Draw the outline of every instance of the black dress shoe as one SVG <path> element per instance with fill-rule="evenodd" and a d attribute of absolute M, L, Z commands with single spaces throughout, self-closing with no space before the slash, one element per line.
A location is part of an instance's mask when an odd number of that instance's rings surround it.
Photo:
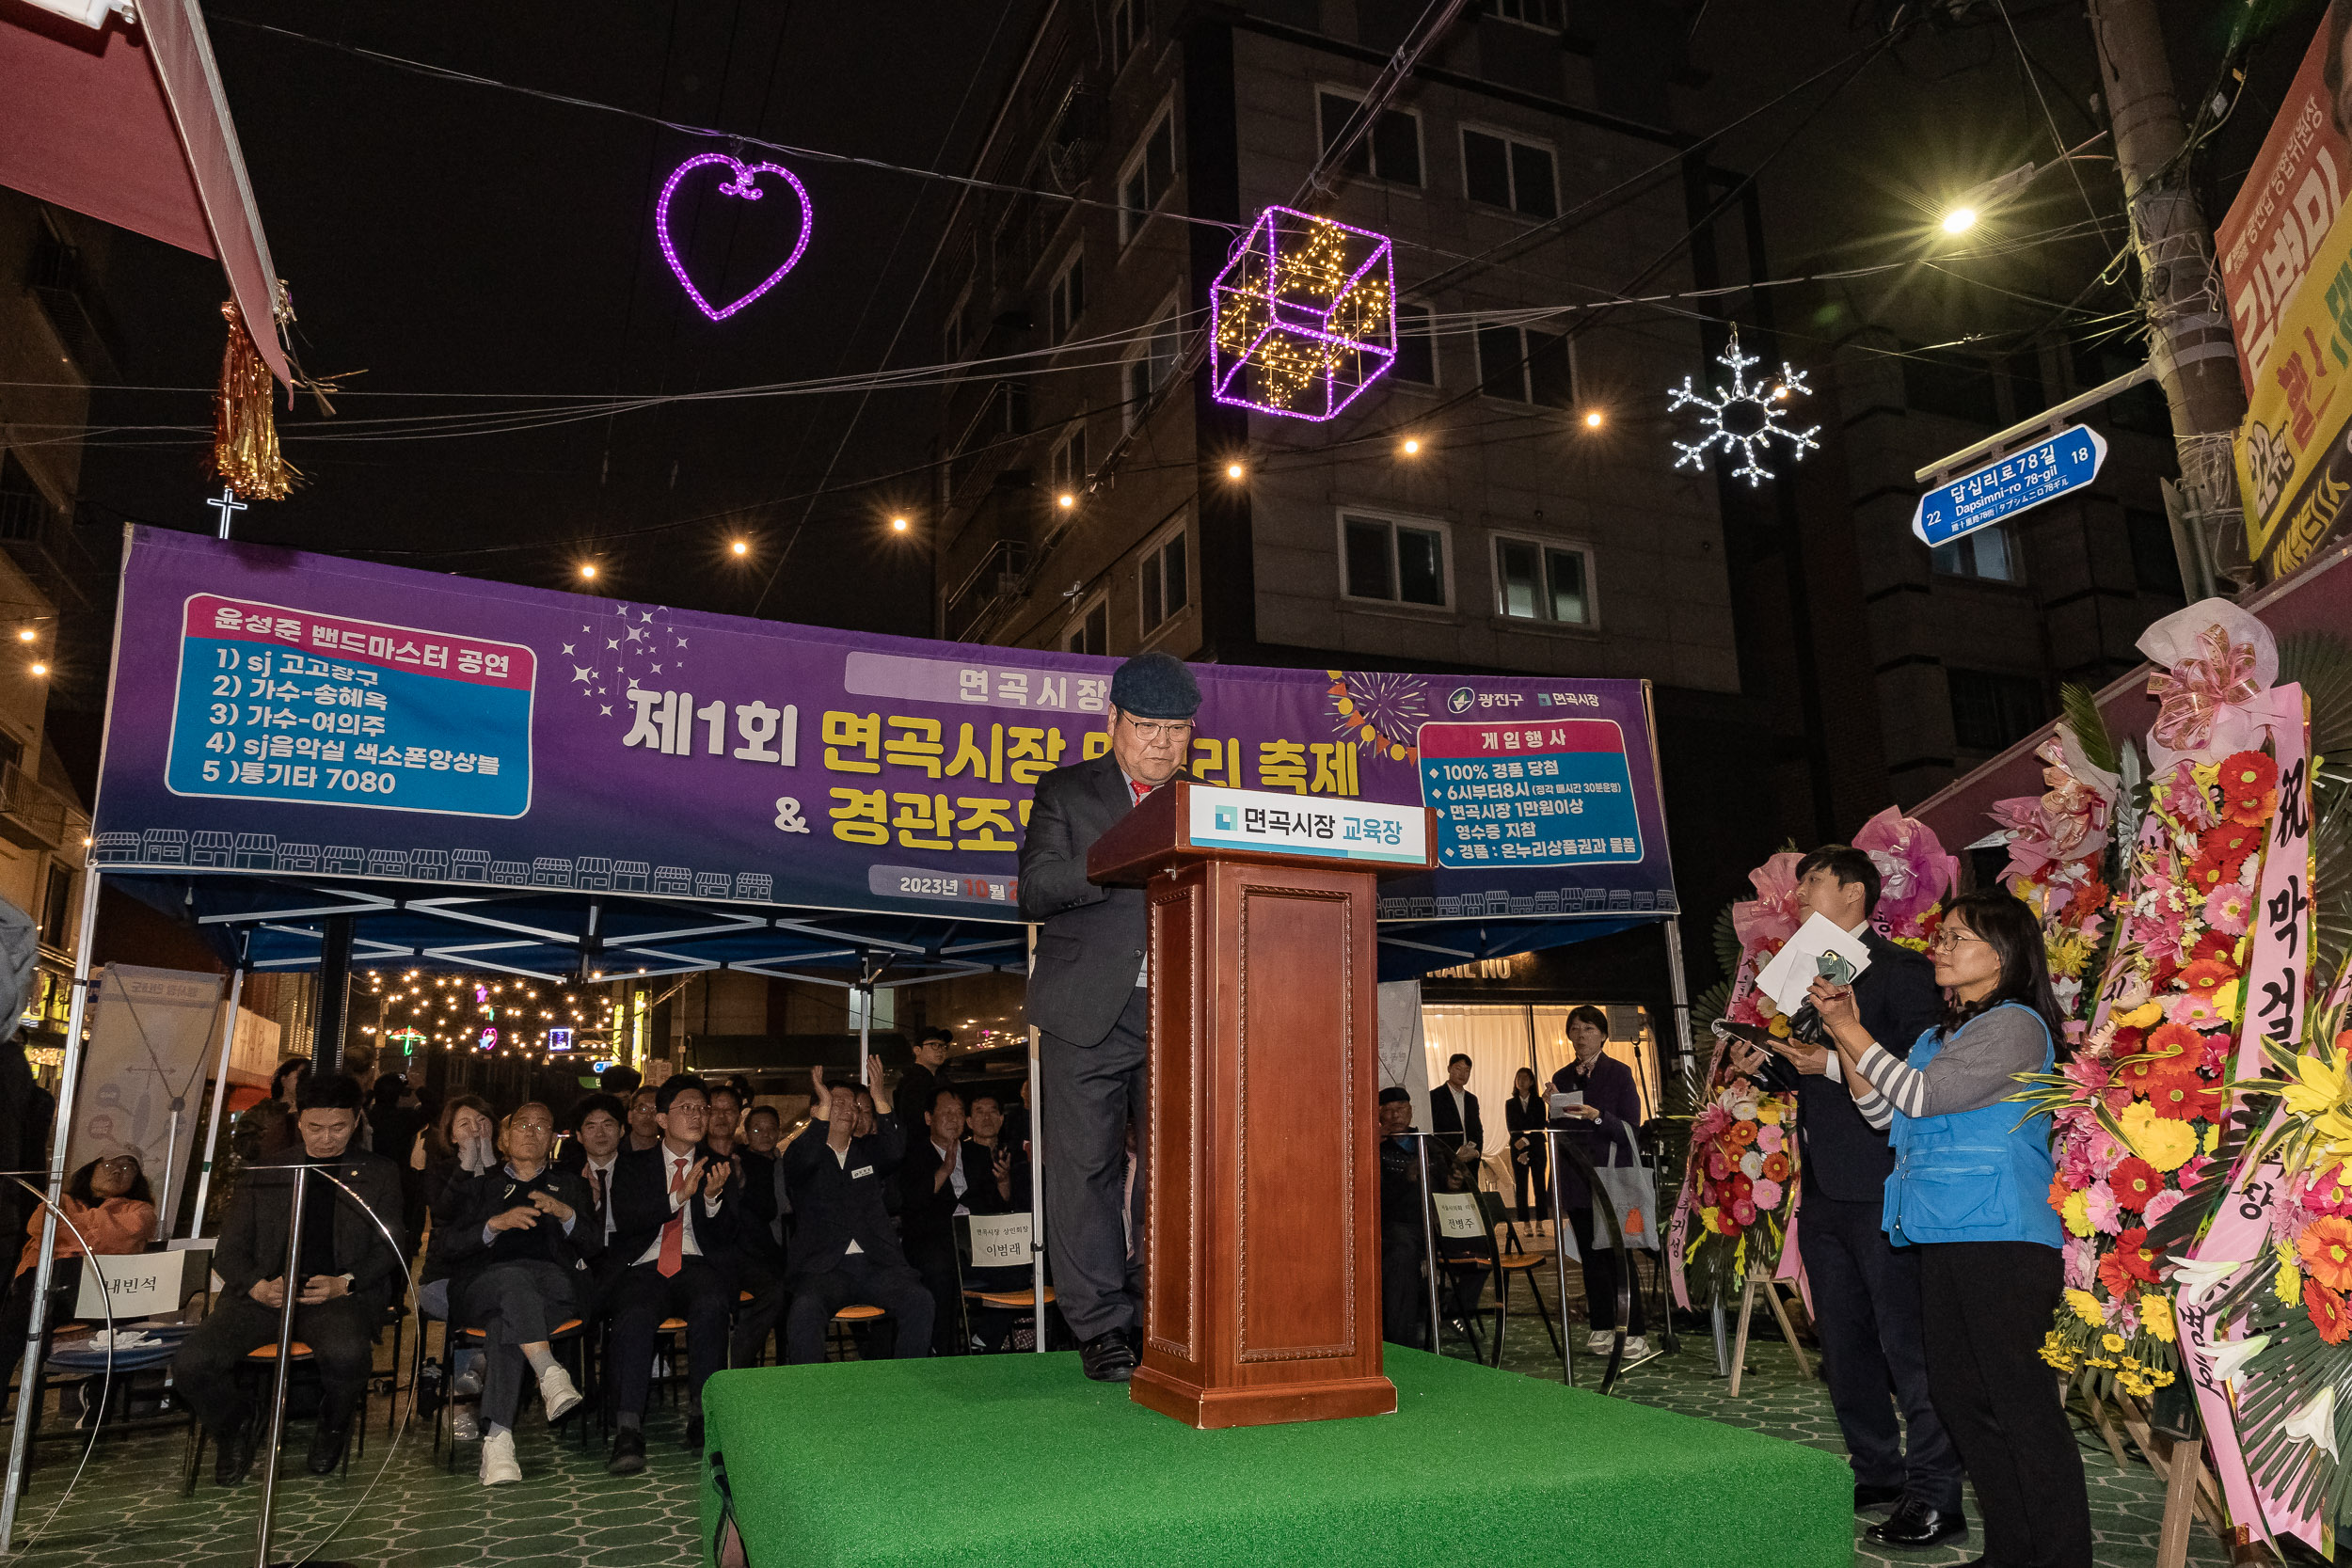
<path fill-rule="evenodd" d="M 646 1467 L 645 1446 L 642 1430 L 625 1428 L 616 1432 L 612 1450 L 607 1465 L 608 1473 L 614 1475 L 631 1475 L 643 1472 Z"/>
<path fill-rule="evenodd" d="M 698 1412 L 689 1416 L 680 1447 L 699 1454 L 705 1449 L 705 1424 L 703 1416 Z"/>
<path fill-rule="evenodd" d="M 1865 1533 L 1869 1540 L 1883 1545 L 1907 1549 L 1924 1549 L 1939 1546 L 1965 1536 L 1968 1528 L 1963 1514 L 1957 1512 L 1947 1513 L 1927 1506 L 1908 1497 L 1883 1522 L 1868 1527 Z"/>
<path fill-rule="evenodd" d="M 1086 1341 L 1080 1347 L 1083 1370 L 1090 1380 L 1110 1382 L 1129 1382 L 1137 1364 L 1122 1329 L 1111 1329 Z"/>
<path fill-rule="evenodd" d="M 215 1482 L 222 1486 L 236 1486 L 246 1478 L 254 1462 L 256 1446 L 252 1429 L 249 1424 L 216 1441 Z"/>
<path fill-rule="evenodd" d="M 1854 1506 L 1856 1513 L 1867 1512 L 1896 1504 L 1904 1497 L 1904 1487 L 1900 1485 L 1875 1486 L 1857 1483 L 1854 1489 Z"/>
<path fill-rule="evenodd" d="M 312 1475 L 324 1476 L 334 1472 L 342 1458 L 347 1434 L 347 1426 L 326 1423 L 323 1419 L 312 1437 L 308 1455 L 308 1467 Z"/>

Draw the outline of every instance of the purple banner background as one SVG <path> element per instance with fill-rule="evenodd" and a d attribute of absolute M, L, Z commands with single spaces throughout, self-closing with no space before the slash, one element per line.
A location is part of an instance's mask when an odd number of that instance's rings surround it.
<path fill-rule="evenodd" d="M 1032 781 L 1042 769 L 1101 751 L 1112 659 L 848 633 L 499 584 L 140 528 L 128 543 L 91 861 L 105 871 L 208 869 L 472 885 L 630 892 L 759 903 L 1015 921 L 1016 846 Z M 1493 862 L 1382 885 L 1382 918 L 1670 913 L 1675 907 L 1644 682 L 1335 673 L 1196 665 L 1204 696 L 1190 766 L 1205 782 L 1319 798 L 1424 804 L 1415 737 L 1422 723 L 1475 724 L 1506 741 L 1477 786 L 1432 800 L 1456 840 L 1493 832 Z M 448 796 L 447 758 L 470 751 L 466 714 L 412 697 L 373 736 L 332 729 L 338 697 L 369 658 L 301 645 L 319 630 L 305 615 L 360 620 L 529 647 L 537 657 L 528 721 L 528 808 L 516 816 L 403 809 L 402 799 Z M 1554 721 L 1610 719 L 1623 731 L 1636 846 L 1623 841 L 1623 800 L 1596 801 L 1592 818 L 1546 775 Z M 276 784 L 232 782 L 229 795 L 176 794 L 166 783 L 175 731 L 183 754 L 275 768 L 304 765 L 373 774 L 369 786 L 337 781 L 347 802 L 236 797 Z M 230 662 L 222 645 L 185 635 L 187 601 L 199 593 L 272 610 L 278 644 L 246 637 L 236 655 L 242 679 L 265 681 L 276 698 L 218 703 L 183 673 Z"/>

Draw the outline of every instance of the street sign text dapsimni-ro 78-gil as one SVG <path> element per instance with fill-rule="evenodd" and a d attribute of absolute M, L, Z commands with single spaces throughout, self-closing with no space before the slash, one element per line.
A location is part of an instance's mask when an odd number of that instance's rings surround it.
<path fill-rule="evenodd" d="M 1924 493 L 1915 512 L 1913 533 L 1930 546 L 1938 546 L 2092 483 L 2108 450 L 2103 436 L 2086 425 L 2075 425 L 2042 442 L 2002 458 Z"/>

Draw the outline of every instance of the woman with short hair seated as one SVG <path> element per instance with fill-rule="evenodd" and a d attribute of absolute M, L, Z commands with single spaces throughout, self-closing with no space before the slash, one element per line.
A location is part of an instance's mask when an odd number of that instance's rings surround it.
<path fill-rule="evenodd" d="M 556 1324 L 581 1314 L 593 1290 L 586 1259 L 601 1252 L 603 1240 L 592 1198 L 580 1176 L 548 1164 L 555 1125 L 549 1107 L 535 1101 L 519 1106 L 501 1126 L 498 1148 L 505 1159 L 466 1188 L 441 1241 L 440 1257 L 452 1269 L 452 1329 L 481 1328 L 488 1356 L 479 1414 L 484 1438 L 480 1477 L 485 1486 L 520 1481 L 512 1433 L 526 1369 L 535 1382 L 550 1425 L 568 1415 L 583 1401 L 568 1373 L 553 1357 L 550 1339 Z"/>
<path fill-rule="evenodd" d="M 155 1231 L 156 1209 L 138 1155 L 123 1153 L 89 1162 L 72 1173 L 61 1195 L 54 1249 L 53 1286 L 64 1292 L 77 1289 L 85 1251 L 103 1256 L 135 1255 L 145 1250 Z M 0 1344 L 5 1344 L 6 1370 L 0 1372 L 0 1389 L 21 1361 L 32 1307 L 40 1250 L 40 1221 L 37 1213 L 22 1255 L 12 1288 L 0 1307 Z"/>

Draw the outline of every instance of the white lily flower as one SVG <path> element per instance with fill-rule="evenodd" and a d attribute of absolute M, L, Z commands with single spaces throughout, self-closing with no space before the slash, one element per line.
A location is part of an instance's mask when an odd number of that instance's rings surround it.
<path fill-rule="evenodd" d="M 2326 1450 L 2331 1459 L 2340 1458 L 2335 1424 L 2336 1395 L 2332 1386 L 2323 1388 L 2280 1427 L 2286 1436 L 2304 1439 Z"/>
<path fill-rule="evenodd" d="M 2232 1385 L 2241 1376 L 2247 1363 L 2267 1347 L 2271 1341 L 2266 1334 L 2241 1340 L 2217 1343 L 2205 1354 L 2217 1380 Z"/>
<path fill-rule="evenodd" d="M 2172 1268 L 2172 1280 L 2190 1306 L 2199 1303 L 2215 1289 L 2248 1266 L 2248 1260 L 2231 1260 L 2169 1259 Z"/>

